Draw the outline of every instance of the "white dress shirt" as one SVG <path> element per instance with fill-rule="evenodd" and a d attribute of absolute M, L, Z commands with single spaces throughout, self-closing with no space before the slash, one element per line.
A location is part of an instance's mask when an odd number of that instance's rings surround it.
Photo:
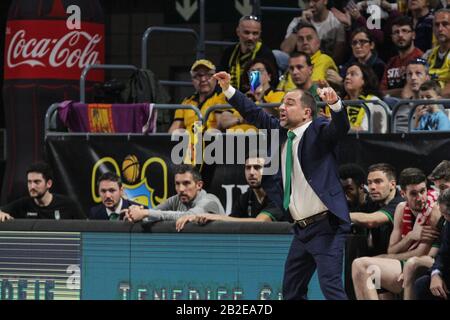
<path fill-rule="evenodd" d="M 108 219 L 110 217 L 112 213 L 115 213 L 120 214 L 121 209 L 122 211 L 123 199 L 121 198 L 118 205 L 117 206 L 114 211 L 109 209 L 110 208 L 106 208 L 106 213 L 107 211 Z"/>
<path fill-rule="evenodd" d="M 304 219 L 322 212 L 328 210 L 324 203 L 320 199 L 309 184 L 303 173 L 298 156 L 298 149 L 301 139 L 307 128 L 311 125 L 312 121 L 310 121 L 292 130 L 296 136 L 293 140 L 292 148 L 293 164 L 291 182 L 291 193 L 289 207 L 290 214 L 294 220 L 299 220 Z M 282 148 L 282 169 L 283 189 L 286 178 L 285 166 L 286 162 L 286 149 L 287 143 L 285 143 Z M 338 102 L 330 106 L 331 109 L 336 112 L 341 110 L 342 106 L 340 99 Z"/>
<path fill-rule="evenodd" d="M 293 148 L 292 152 L 293 158 L 293 164 L 291 182 L 291 192 L 289 210 L 293 219 L 298 220 L 304 219 L 327 210 L 328 209 L 323 203 L 314 191 L 307 181 L 302 170 L 298 156 L 298 149 L 300 141 L 307 128 L 311 125 L 312 121 L 310 121 L 292 130 L 297 135 L 293 140 Z M 285 143 L 282 148 L 282 171 L 283 189 L 286 178 L 285 168 L 286 158 L 286 147 L 287 143 Z M 223 92 L 227 99 L 230 99 L 235 94 L 236 89 L 229 85 L 229 88 Z M 336 103 L 329 106 L 333 111 L 337 112 L 342 109 L 342 104 L 340 99 Z"/>

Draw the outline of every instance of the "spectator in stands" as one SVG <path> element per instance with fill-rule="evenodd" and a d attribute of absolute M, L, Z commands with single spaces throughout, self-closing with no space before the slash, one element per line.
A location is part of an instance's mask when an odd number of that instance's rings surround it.
<path fill-rule="evenodd" d="M 375 43 L 371 33 L 365 28 L 358 28 L 352 32 L 350 46 L 351 44 L 353 56 L 341 67 L 340 74 L 341 77 L 345 77 L 346 72 L 349 66 L 351 66 L 354 62 L 358 62 L 364 65 L 366 65 L 373 69 L 379 81 L 381 81 L 385 68 L 385 64 L 378 56 L 375 50 Z"/>
<path fill-rule="evenodd" d="M 421 58 L 417 58 L 410 61 L 406 68 L 406 83 L 402 91 L 401 96 L 402 99 L 419 99 L 419 89 L 421 84 L 430 79 L 428 72 L 428 65 L 427 61 Z M 409 104 L 405 104 L 400 106 L 395 116 L 395 132 L 408 132 L 408 124 L 409 114 L 412 108 Z"/>
<path fill-rule="evenodd" d="M 354 61 L 347 69 L 344 84 L 345 96 L 345 100 L 363 100 L 367 101 L 365 104 L 370 111 L 372 116 L 373 132 L 387 132 L 387 119 L 381 118 L 382 114 L 379 110 L 380 106 L 368 101 L 371 101 L 376 100 L 381 102 L 382 93 L 379 90 L 379 86 L 377 78 L 372 69 L 368 66 Z M 368 117 L 364 108 L 360 105 L 348 105 L 347 109 L 352 131 L 367 131 L 369 127 Z"/>
<path fill-rule="evenodd" d="M 186 105 L 192 105 L 198 107 L 203 115 L 205 116 L 207 109 L 215 105 L 225 104 L 227 103 L 223 94 L 217 86 L 217 81 L 212 76 L 216 71 L 215 65 L 209 60 L 202 59 L 194 62 L 190 72 L 195 92 L 192 96 L 185 98 L 181 104 Z M 178 109 L 175 113 L 174 120 L 169 130 L 169 134 L 173 132 L 177 129 L 186 129 L 192 133 L 194 124 L 198 120 L 194 111 L 189 109 Z M 216 128 L 217 126 L 216 119 L 212 113 L 207 120 L 207 128 Z"/>
<path fill-rule="evenodd" d="M 402 91 L 401 96 L 402 99 L 419 99 L 419 91 L 421 84 L 426 81 L 430 80 L 429 71 L 429 66 L 426 60 L 422 58 L 418 58 L 411 60 L 408 64 L 406 68 L 406 83 Z"/>
<path fill-rule="evenodd" d="M 364 171 L 360 166 L 355 163 L 350 163 L 339 166 L 339 175 L 347 200 L 350 212 L 364 211 L 367 205 L 368 197 L 369 199 L 368 193 L 365 188 L 366 175 Z"/>
<path fill-rule="evenodd" d="M 424 58 L 428 61 L 430 68 L 429 73 L 433 78 L 439 81 L 442 88 L 442 96 L 447 98 L 450 97 L 450 9 L 441 9 L 436 12 L 434 20 L 434 33 L 438 43 L 439 44 L 425 53 Z"/>
<path fill-rule="evenodd" d="M 177 221 L 177 231 L 182 230 L 187 222 L 193 222 L 203 224 L 209 221 L 227 221 L 250 222 L 262 222 L 279 221 L 284 220 L 284 216 L 283 211 L 274 204 L 270 199 L 262 187 L 261 183 L 263 174 L 263 170 L 265 161 L 263 157 L 258 157 L 253 153 L 246 159 L 245 166 L 245 176 L 249 189 L 239 197 L 238 201 L 234 202 L 232 213 L 228 216 L 224 215 L 210 214 L 189 215 L 181 217 Z"/>
<path fill-rule="evenodd" d="M 415 47 L 413 42 L 415 38 L 415 34 L 411 18 L 404 16 L 398 16 L 392 23 L 392 40 L 399 54 L 390 59 L 387 65 L 380 85 L 380 89 L 390 96 L 399 97 L 401 96 L 401 92 L 406 82 L 406 67 L 409 61 L 420 57 L 424 54 L 421 50 Z"/>
<path fill-rule="evenodd" d="M 313 70 L 313 65 L 309 55 L 303 52 L 295 52 L 290 54 L 289 61 L 289 67 L 288 69 L 289 75 L 295 87 L 290 89 L 281 87 L 279 84 L 279 89 L 285 91 L 289 91 L 296 88 L 310 92 L 316 100 L 316 101 L 320 101 L 320 98 L 317 93 L 318 85 L 312 81 L 311 77 Z"/>
<path fill-rule="evenodd" d="M 239 39 L 239 43 L 226 49 L 223 54 L 221 60 L 220 70 L 229 72 L 232 76 L 232 85 L 237 88 L 242 89 L 242 78 L 244 67 L 247 62 L 256 58 L 264 58 L 269 61 L 272 65 L 277 66 L 275 58 L 270 48 L 265 45 L 261 42 L 261 21 L 259 17 L 251 15 L 247 15 L 240 18 L 236 33 Z M 275 73 L 279 73 L 277 69 Z"/>
<path fill-rule="evenodd" d="M 256 58 L 248 62 L 244 70 L 243 80 L 244 82 L 243 88 L 247 96 L 258 104 L 261 103 L 280 103 L 284 97 L 284 92 L 275 89 L 273 78 L 277 78 L 275 67 L 268 61 L 262 58 Z M 250 76 L 251 72 L 259 72 L 260 85 L 252 91 Z M 265 111 L 277 116 L 277 108 L 264 108 Z M 236 116 L 240 117 L 236 110 Z"/>
<path fill-rule="evenodd" d="M 268 115 L 242 94 L 230 85 L 230 75 L 222 71 L 215 75 L 228 100 L 249 122 L 258 126 L 258 128 L 280 131 L 280 142 L 287 141 L 279 144 L 283 165 L 276 175 L 266 175 L 262 185 L 275 203 L 289 213 L 296 221 L 293 240 L 286 260 L 283 284 L 283 298 L 288 300 L 307 299 L 308 284 L 317 267 L 320 285 L 325 298 L 336 300 L 346 300 L 347 296 L 342 285 L 342 262 L 345 236 L 350 230 L 348 211 L 345 196 L 337 176 L 337 165 L 335 161 L 335 147 L 347 133 L 350 127 L 346 113 L 340 98 L 333 89 L 329 87 L 320 89 L 319 96 L 333 109 L 331 121 L 315 116 L 317 112 L 316 101 L 307 91 L 297 90 L 286 93 L 280 109 L 280 119 Z"/>
<path fill-rule="evenodd" d="M 415 283 L 415 291 L 418 300 L 441 300 L 443 299 L 448 300 L 448 296 L 450 285 L 450 222 L 450 189 L 445 189 L 439 196 L 438 201 L 440 212 L 445 219 L 446 223 L 442 232 L 441 240 L 442 242 L 434 263 L 431 269 L 431 275 L 426 275 L 418 279 Z"/>
<path fill-rule="evenodd" d="M 125 216 L 128 221 L 135 222 L 141 221 L 145 224 L 163 220 L 170 220 L 174 221 L 182 216 L 190 214 L 210 213 L 219 214 L 225 214 L 223 207 L 218 198 L 214 195 L 206 192 L 203 188 L 203 183 L 201 175 L 195 167 L 190 165 L 179 165 L 175 170 L 175 186 L 177 194 L 169 198 L 164 202 L 160 204 L 155 208 L 145 209 L 141 206 L 131 206 L 125 212 Z"/>
<path fill-rule="evenodd" d="M 408 0 L 408 4 L 409 14 L 413 21 L 414 29 L 416 36 L 414 42 L 415 47 L 419 48 L 421 51 L 425 52 L 432 47 L 433 23 L 433 15 L 429 7 L 429 0 Z"/>
<path fill-rule="evenodd" d="M 371 256 L 386 253 L 388 246 L 390 234 L 392 230 L 395 209 L 398 203 L 402 201 L 401 195 L 396 188 L 396 174 L 395 169 L 392 165 L 385 163 L 378 163 L 369 167 L 368 172 L 367 183 L 369 191 L 369 202 L 363 212 L 350 212 L 351 221 L 358 226 L 369 229 L 367 237 L 369 255 Z"/>
<path fill-rule="evenodd" d="M 320 47 L 320 40 L 316 30 L 313 25 L 300 22 L 296 32 L 297 36 L 297 51 L 306 53 L 310 57 L 313 67 L 311 77 L 311 81 L 316 83 L 327 80 L 327 74 L 328 70 L 333 70 L 337 72 L 337 67 L 333 59 L 329 56 L 321 52 Z M 289 91 L 296 88 L 296 86 L 293 82 L 289 72 L 280 82 L 278 89 L 285 91 Z"/>
<path fill-rule="evenodd" d="M 0 222 L 12 219 L 52 219 L 56 220 L 65 219 L 86 219 L 85 215 L 74 201 L 68 197 L 62 195 L 50 193 L 50 190 L 53 184 L 53 174 L 52 170 L 48 164 L 43 162 L 39 162 L 31 165 L 26 172 L 28 189 L 29 196 L 18 199 L 2 207 L 0 213 Z"/>
<path fill-rule="evenodd" d="M 450 188 L 450 161 L 446 160 L 444 160 L 436 166 L 428 177 L 429 180 L 432 181 L 436 189 L 442 192 L 447 189 Z"/>
<path fill-rule="evenodd" d="M 317 31 L 320 42 L 320 46 L 325 54 L 330 56 L 338 63 L 342 63 L 345 55 L 345 41 L 346 43 L 344 27 L 327 7 L 328 5 L 328 0 L 309 0 L 308 9 L 302 11 L 302 17 L 295 17 L 288 26 L 285 38 L 281 45 L 281 49 L 285 52 L 289 54 L 295 51 L 296 43 L 296 35 L 294 31 L 299 22 L 307 23 L 313 25 Z"/>
<path fill-rule="evenodd" d="M 377 268 L 376 276 L 380 277 L 376 281 L 382 288 L 394 293 L 400 293 L 402 289 L 401 275 L 405 261 L 412 257 L 428 255 L 432 252 L 432 244 L 438 238 L 440 233 L 436 227 L 440 217 L 439 210 L 432 210 L 437 194 L 427 192 L 426 176 L 421 170 L 414 168 L 408 168 L 401 171 L 400 178 L 401 192 L 405 200 L 396 206 L 394 218 L 394 227 L 390 237 L 388 254 L 376 257 L 364 257 L 354 260 L 352 264 L 352 277 L 356 296 L 358 300 L 378 300 L 378 295 L 375 286 L 369 286 L 368 282 L 372 279 L 373 267 Z"/>
<path fill-rule="evenodd" d="M 428 131 L 433 130 L 446 131 L 450 130 L 450 121 L 448 117 L 442 110 L 443 107 L 436 104 L 431 105 L 426 105 L 418 106 L 415 111 L 414 118 L 414 126 L 415 130 L 423 130 Z M 419 95 L 420 99 L 429 100 L 436 100 L 441 99 L 441 88 L 437 82 L 431 80 L 423 83 L 420 87 L 419 91 Z"/>
<path fill-rule="evenodd" d="M 141 206 L 138 203 L 124 198 L 124 191 L 121 179 L 115 172 L 107 172 L 102 174 L 97 181 L 98 190 L 102 203 L 90 209 L 89 219 L 94 220 L 123 220 L 124 216 L 124 210 L 133 205 Z"/>

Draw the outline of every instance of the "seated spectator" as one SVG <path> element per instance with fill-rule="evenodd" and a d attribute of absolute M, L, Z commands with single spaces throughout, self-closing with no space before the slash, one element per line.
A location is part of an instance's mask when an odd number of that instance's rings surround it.
<path fill-rule="evenodd" d="M 400 281 L 403 270 L 404 262 L 411 257 L 429 255 L 432 250 L 432 244 L 439 237 L 440 233 L 436 227 L 440 219 L 440 211 L 432 208 L 438 196 L 433 191 L 427 192 L 426 176 L 421 170 L 414 168 L 407 168 L 402 171 L 400 175 L 401 194 L 406 200 L 398 204 L 395 210 L 393 231 L 390 236 L 388 254 L 376 257 L 364 257 L 354 260 L 352 264 L 352 277 L 356 296 L 358 300 L 378 300 L 378 295 L 375 286 L 368 286 L 372 273 L 367 269 L 377 267 L 380 278 L 378 282 L 382 288 L 397 294 L 402 291 L 402 282 Z"/>
<path fill-rule="evenodd" d="M 339 175 L 345 194 L 349 208 L 350 212 L 360 211 L 364 211 L 366 207 L 369 198 L 368 193 L 365 188 L 366 175 L 364 171 L 360 166 L 355 163 L 350 163 L 339 166 Z"/>
<path fill-rule="evenodd" d="M 320 40 L 316 30 L 313 25 L 300 22 L 296 29 L 297 41 L 296 51 L 302 52 L 306 54 L 310 57 L 313 67 L 311 77 L 312 82 L 316 83 L 327 80 L 327 74 L 328 70 L 339 71 L 335 63 L 331 57 L 321 52 L 320 47 Z M 296 88 L 296 86 L 293 82 L 290 73 L 281 79 L 278 89 L 286 92 Z"/>
<path fill-rule="evenodd" d="M 450 9 L 441 9 L 436 12 L 434 20 L 434 31 L 438 44 L 425 53 L 424 57 L 428 62 L 430 67 L 429 72 L 430 76 L 439 81 L 442 88 L 442 96 L 447 98 L 450 97 Z"/>
<path fill-rule="evenodd" d="M 397 204 L 402 201 L 401 195 L 396 188 L 396 174 L 395 169 L 392 165 L 384 163 L 378 163 L 369 167 L 368 172 L 367 183 L 369 191 L 369 200 L 363 211 L 359 212 L 350 212 L 350 216 L 351 220 L 355 225 L 369 229 L 367 237 L 368 253 L 371 256 L 386 253 L 394 219 L 394 214 Z"/>
<path fill-rule="evenodd" d="M 263 58 L 269 61 L 272 65 L 277 66 L 275 58 L 270 48 L 261 42 L 261 21 L 259 17 L 251 15 L 247 15 L 240 18 L 236 33 L 239 39 L 239 43 L 225 49 L 222 56 L 220 66 L 220 71 L 226 71 L 231 74 L 231 84 L 236 88 L 242 91 L 242 78 L 244 67 L 247 62 L 256 58 Z M 279 73 L 277 69 L 275 73 Z"/>
<path fill-rule="evenodd" d="M 436 104 L 431 105 L 426 105 L 418 106 L 415 111 L 414 118 L 414 126 L 415 130 L 430 131 L 446 131 L 450 130 L 450 121 L 447 115 L 442 111 L 443 107 Z M 419 95 L 420 99 L 427 100 L 434 99 L 432 100 L 437 100 L 442 98 L 440 94 L 441 93 L 441 89 L 438 83 L 432 80 L 423 83 L 420 87 L 419 91 Z"/>
<path fill-rule="evenodd" d="M 53 173 L 50 167 L 47 163 L 39 162 L 31 165 L 26 172 L 28 189 L 29 196 L 18 199 L 2 207 L 0 213 L 0 222 L 13 219 L 50 219 L 54 220 L 71 219 L 86 219 L 84 212 L 80 211 L 78 205 L 70 198 L 62 195 L 50 193 L 50 190 L 53 185 Z"/>
<path fill-rule="evenodd" d="M 128 208 L 132 205 L 141 206 L 140 204 L 124 198 L 124 191 L 121 179 L 115 172 L 107 172 L 102 174 L 97 181 L 98 190 L 102 203 L 90 209 L 89 219 L 94 220 L 123 220 L 125 211 L 123 210 Z"/>
<path fill-rule="evenodd" d="M 441 162 L 436 166 L 428 177 L 429 180 L 432 181 L 436 189 L 440 192 L 442 192 L 447 189 L 450 188 L 450 161 L 446 160 L 444 160 Z"/>
<path fill-rule="evenodd" d="M 438 200 L 439 208 L 440 212 L 445 219 L 446 223 L 443 229 L 441 238 L 442 242 L 434 263 L 431 269 L 430 275 L 426 275 L 415 281 L 415 291 L 418 300 L 448 300 L 448 296 L 450 285 L 450 222 L 450 189 L 446 189 L 440 194 Z"/>
<path fill-rule="evenodd" d="M 392 41 L 398 51 L 398 55 L 391 58 L 386 66 L 380 86 L 380 89 L 390 96 L 399 97 L 401 96 L 401 92 L 406 82 L 406 67 L 409 61 L 419 58 L 423 55 L 422 51 L 414 46 L 413 41 L 415 38 L 415 34 L 412 21 L 409 17 L 403 16 L 398 16 L 392 23 Z"/>
<path fill-rule="evenodd" d="M 373 38 L 371 34 L 367 29 L 363 28 L 358 28 L 352 32 L 350 44 L 352 48 L 352 56 L 340 69 L 340 76 L 345 77 L 346 72 L 349 66 L 351 66 L 354 62 L 358 62 L 369 67 L 373 69 L 379 81 L 382 79 L 385 68 L 385 63 L 380 59 L 375 51 L 375 43 Z"/>
<path fill-rule="evenodd" d="M 293 84 L 296 86 L 292 89 L 296 88 L 309 91 L 312 94 L 316 101 L 321 101 L 317 93 L 318 86 L 312 81 L 311 76 L 313 71 L 313 67 L 312 62 L 308 54 L 301 52 L 295 52 L 290 54 L 288 72 Z M 280 83 L 278 89 L 285 91 L 291 91 L 286 88 L 283 88 L 281 81 Z"/>
<path fill-rule="evenodd" d="M 344 27 L 328 8 L 328 0 L 308 0 L 308 9 L 302 11 L 302 16 L 294 18 L 289 25 L 287 31 L 285 38 L 281 45 L 281 49 L 285 52 L 289 54 L 295 51 L 296 43 L 296 38 L 294 30 L 299 22 L 307 23 L 313 25 L 317 31 L 321 43 L 320 46 L 325 54 L 330 56 L 338 63 L 342 63 L 345 55 L 345 41 L 346 43 Z"/>
<path fill-rule="evenodd" d="M 382 103 L 380 98 L 382 95 L 379 90 L 379 86 L 376 75 L 371 68 L 358 62 L 355 62 L 349 66 L 346 73 L 344 84 L 345 96 L 344 100 L 360 100 L 371 101 L 376 100 Z M 356 131 L 367 131 L 369 128 L 368 117 L 364 108 L 360 105 L 347 105 L 347 111 L 351 126 L 351 130 Z M 367 102 L 365 104 L 371 112 L 372 120 L 373 132 L 387 132 L 387 118 L 382 119 L 383 113 L 379 111 L 381 107 L 375 103 Z"/>
<path fill-rule="evenodd" d="M 163 220 L 168 220 L 175 221 L 182 216 L 191 214 L 210 213 L 219 214 L 223 215 L 225 212 L 219 199 L 214 195 L 206 192 L 203 188 L 203 183 L 201 175 L 194 166 L 188 165 L 179 165 L 175 170 L 175 187 L 177 194 L 169 198 L 164 202 L 160 204 L 153 209 L 145 209 L 141 206 L 131 205 L 129 209 L 125 209 L 125 216 L 128 221 L 135 222 L 141 221 L 145 224 Z"/>
<path fill-rule="evenodd" d="M 412 17 L 415 32 L 416 36 L 414 42 L 415 47 L 419 48 L 421 51 L 425 52 L 432 47 L 433 25 L 433 15 L 429 7 L 429 0 L 408 0 L 408 16 Z"/>
<path fill-rule="evenodd" d="M 419 58 L 410 61 L 406 68 L 406 83 L 402 91 L 401 96 L 402 99 L 419 99 L 419 89 L 421 84 L 430 79 L 428 72 L 428 64 L 425 59 Z M 408 125 L 409 116 L 409 112 L 412 110 L 412 106 L 408 104 L 404 104 L 399 107 L 397 112 L 394 116 L 395 118 L 395 122 L 394 132 L 407 132 L 409 128 Z"/>
<path fill-rule="evenodd" d="M 283 211 L 272 202 L 262 187 L 261 183 L 263 174 L 264 162 L 264 158 L 251 155 L 246 159 L 245 166 L 245 176 L 249 189 L 239 197 L 238 201 L 234 202 L 232 213 L 228 216 L 224 215 L 210 214 L 189 215 L 181 217 L 177 221 L 177 231 L 182 230 L 187 222 L 193 222 L 203 224 L 209 221 L 227 221 L 250 222 L 262 222 L 279 221 L 284 220 L 284 216 Z"/>
<path fill-rule="evenodd" d="M 272 79 L 277 77 L 274 66 L 272 66 L 267 60 L 258 58 L 250 61 L 245 67 L 243 79 L 244 83 L 243 88 L 247 90 L 246 95 L 258 104 L 261 103 L 280 103 L 284 96 L 284 92 L 276 90 Z M 250 78 L 250 72 L 259 72 L 260 85 L 252 90 Z M 264 108 L 265 111 L 275 115 L 277 115 L 277 108 Z"/>
<path fill-rule="evenodd" d="M 192 105 L 198 107 L 203 115 L 205 115 L 207 110 L 214 105 L 227 104 L 225 97 L 218 89 L 216 80 L 212 77 L 216 71 L 215 65 L 209 60 L 202 59 L 194 62 L 191 68 L 190 75 L 191 73 L 192 83 L 196 91 L 193 95 L 184 99 L 181 104 L 186 105 Z M 194 124 L 198 119 L 194 111 L 189 109 L 178 109 L 175 113 L 174 120 L 169 130 L 169 134 L 173 132 L 177 129 L 186 129 L 192 133 Z M 215 118 L 211 115 L 207 121 L 207 128 L 216 128 L 217 124 Z"/>

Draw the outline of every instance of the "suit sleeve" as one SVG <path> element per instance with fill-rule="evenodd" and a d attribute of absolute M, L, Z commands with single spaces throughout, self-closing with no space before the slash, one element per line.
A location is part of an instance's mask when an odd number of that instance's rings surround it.
<path fill-rule="evenodd" d="M 437 255 L 434 263 L 431 269 L 432 271 L 434 270 L 438 270 L 441 272 L 447 272 L 450 268 L 450 230 L 448 221 L 445 225 L 443 230 L 441 234 L 441 246 Z"/>
<path fill-rule="evenodd" d="M 234 107 L 247 122 L 255 126 L 260 129 L 279 129 L 280 127 L 279 120 L 266 112 L 261 108 L 256 105 L 253 101 L 248 98 L 242 93 L 240 91 L 236 90 L 235 94 L 228 100 L 230 104 Z"/>
<path fill-rule="evenodd" d="M 336 112 L 330 108 L 331 114 L 331 120 L 327 124 L 327 120 L 323 119 L 319 127 L 321 139 L 331 144 L 335 144 L 345 137 L 350 129 L 350 125 L 346 110 L 346 107 L 344 103 L 342 103 L 342 107 L 340 111 Z"/>

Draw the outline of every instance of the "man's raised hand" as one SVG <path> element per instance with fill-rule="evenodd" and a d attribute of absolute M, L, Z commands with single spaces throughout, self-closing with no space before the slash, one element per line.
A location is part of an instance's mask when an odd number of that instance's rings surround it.
<path fill-rule="evenodd" d="M 231 79 L 231 75 L 226 72 L 222 71 L 213 75 L 213 76 L 218 82 L 223 91 L 225 91 L 229 88 Z"/>
<path fill-rule="evenodd" d="M 317 92 L 321 99 L 329 105 L 335 104 L 339 99 L 339 97 L 335 91 L 332 87 L 325 87 L 323 88 L 319 88 L 318 87 Z"/>

